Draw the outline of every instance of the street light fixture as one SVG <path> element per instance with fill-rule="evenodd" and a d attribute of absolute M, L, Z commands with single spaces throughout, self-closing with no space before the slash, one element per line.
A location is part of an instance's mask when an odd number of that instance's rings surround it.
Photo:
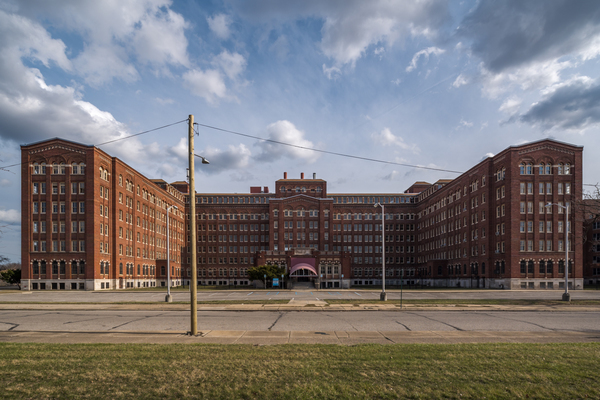
<path fill-rule="evenodd" d="M 385 218 L 384 205 L 378 202 L 378 203 L 374 204 L 374 207 L 380 206 L 382 210 L 382 217 L 381 215 L 382 223 L 382 291 L 380 295 L 380 301 L 387 301 L 387 294 L 385 291 L 385 281 L 386 277 L 385 264 Z"/>
<path fill-rule="evenodd" d="M 170 267 L 170 230 L 169 215 L 169 211 L 173 208 L 178 211 L 178 207 L 174 205 L 170 205 L 172 206 L 167 207 L 166 217 L 167 229 L 167 294 L 164 300 L 169 303 L 172 302 L 172 297 L 170 291 L 171 284 Z"/>
<path fill-rule="evenodd" d="M 568 291 L 568 285 L 569 263 L 569 259 L 568 255 L 569 251 L 569 246 L 568 233 L 569 227 L 568 223 L 569 217 L 569 207 L 567 202 L 565 206 L 555 203 L 549 203 L 544 206 L 546 207 L 550 207 L 554 205 L 561 208 L 565 209 L 565 225 L 564 229 L 565 235 L 565 260 L 564 264 L 565 270 L 564 274 L 565 278 L 565 292 L 563 293 L 562 300 L 565 301 L 570 301 L 570 294 Z"/>
<path fill-rule="evenodd" d="M 194 155 L 194 156 L 199 158 L 203 161 L 200 162 L 203 164 L 210 164 L 210 163 L 205 157 L 195 154 Z"/>

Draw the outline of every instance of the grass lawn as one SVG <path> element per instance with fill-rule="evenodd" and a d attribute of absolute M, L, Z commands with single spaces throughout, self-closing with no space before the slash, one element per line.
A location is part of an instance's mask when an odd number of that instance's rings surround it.
<path fill-rule="evenodd" d="M 107 344 L 75 345 L 27 344 L 0 343 L 0 382 L 3 399 L 42 398 L 99 398 L 122 399 L 140 398 L 261 399 L 306 399 L 387 398 L 510 399 L 519 398 L 540 399 L 600 398 L 600 384 L 596 376 L 600 370 L 600 344 L 468 344 L 446 345 L 362 345 L 349 347 L 333 345 L 288 345 L 266 346 L 234 345 L 141 345 L 135 344 L 113 345 Z"/>

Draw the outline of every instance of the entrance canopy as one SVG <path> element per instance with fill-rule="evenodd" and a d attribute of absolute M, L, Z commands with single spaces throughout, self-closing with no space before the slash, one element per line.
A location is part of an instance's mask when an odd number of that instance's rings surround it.
<path fill-rule="evenodd" d="M 309 274 L 317 276 L 317 272 L 315 266 L 315 258 L 291 258 L 291 264 L 290 275 L 293 275 L 297 271 L 303 269 L 309 271 Z"/>

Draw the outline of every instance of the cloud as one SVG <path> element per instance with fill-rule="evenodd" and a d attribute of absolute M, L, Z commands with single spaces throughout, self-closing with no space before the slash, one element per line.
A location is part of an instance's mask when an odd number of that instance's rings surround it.
<path fill-rule="evenodd" d="M 211 70 L 203 71 L 199 69 L 193 69 L 183 74 L 183 78 L 186 83 L 191 86 L 190 90 L 195 95 L 205 98 L 208 103 L 213 104 L 217 103 L 219 99 L 224 99 L 227 95 L 227 89 L 223 77 L 219 71 L 215 70 Z"/>
<path fill-rule="evenodd" d="M 401 173 L 401 172 L 394 170 L 393 171 L 386 175 L 382 177 L 383 180 L 392 181 L 400 180 L 402 179 L 404 174 Z"/>
<path fill-rule="evenodd" d="M 507 98 L 500 107 L 499 111 L 509 115 L 513 115 L 517 113 L 522 103 L 522 100 L 514 96 Z"/>
<path fill-rule="evenodd" d="M 453 87 L 457 88 L 461 86 L 465 85 L 469 83 L 468 79 L 462 74 L 460 74 L 455 80 L 452 85 Z"/>
<path fill-rule="evenodd" d="M 463 128 L 469 128 L 473 127 L 474 124 L 472 122 L 468 121 L 465 120 L 461 118 L 459 124 L 456 129 Z"/>
<path fill-rule="evenodd" d="M 419 154 L 420 150 L 416 144 L 410 145 L 406 143 L 402 137 L 394 135 L 389 128 L 385 128 L 379 133 L 372 133 L 371 137 L 373 138 L 375 142 L 380 144 L 384 146 L 393 146 L 398 147 L 404 150 L 408 150 L 415 154 Z"/>
<path fill-rule="evenodd" d="M 188 26 L 181 15 L 174 12 L 169 8 L 172 0 L 143 0 L 100 2 L 96 1 L 88 2 L 67 1 L 49 2 L 41 0 L 14 3 L 17 13 L 30 19 L 41 18 L 54 29 L 77 33 L 83 40 L 83 47 L 72 60 L 76 72 L 84 78 L 89 85 L 99 86 L 116 78 L 130 83 L 140 78 L 136 64 L 149 66 L 158 70 L 170 65 L 179 66 L 188 66 L 187 41 L 184 32 Z"/>
<path fill-rule="evenodd" d="M 230 35 L 230 31 L 229 26 L 231 22 L 230 18 L 224 14 L 218 14 L 213 17 L 208 17 L 207 20 L 210 29 L 218 38 L 223 39 L 227 39 Z"/>
<path fill-rule="evenodd" d="M 231 53 L 225 50 L 214 58 L 213 62 L 221 68 L 230 79 L 235 80 L 244 70 L 247 64 L 246 60 L 243 56 L 238 53 Z"/>
<path fill-rule="evenodd" d="M 435 47 L 430 47 L 420 51 L 415 54 L 412 59 L 410 65 L 406 68 L 406 72 L 410 72 L 415 69 L 420 58 L 424 58 L 426 63 L 431 54 L 436 55 L 444 54 L 445 50 Z"/>
<path fill-rule="evenodd" d="M 11 224 L 20 224 L 21 220 L 21 215 L 20 211 L 14 209 L 10 209 L 8 210 L 0 210 L 0 222 Z"/>
<path fill-rule="evenodd" d="M 589 128 L 596 126 L 600 123 L 600 84 L 598 80 L 593 80 L 587 77 L 575 77 L 563 83 L 555 85 L 545 91 L 541 100 L 535 103 L 519 117 L 519 121 L 540 127 L 545 130 L 567 130 L 581 132 Z"/>
<path fill-rule="evenodd" d="M 166 105 L 173 104 L 176 102 L 173 99 L 169 98 L 158 98 L 158 97 L 154 99 L 156 102 L 162 105 Z"/>
<path fill-rule="evenodd" d="M 11 186 L 11 182 L 7 179 L 3 179 L 1 180 L 0 181 L 0 187 L 6 187 Z"/>
<path fill-rule="evenodd" d="M 327 67 L 324 63 L 322 67 L 324 73 L 328 79 L 332 79 L 334 80 L 341 76 L 341 70 L 337 67 L 333 66 L 331 67 Z"/>
<path fill-rule="evenodd" d="M 277 160 L 283 157 L 288 157 L 292 159 L 296 159 L 303 160 L 309 163 L 314 162 L 319 157 L 319 153 L 312 151 L 270 142 L 260 142 L 257 146 L 261 149 L 261 153 L 255 156 L 258 161 L 269 162 Z M 282 120 L 271 124 L 267 127 L 268 139 L 275 141 L 308 148 L 314 148 L 315 146 L 312 142 L 304 138 L 305 134 L 299 130 L 290 121 Z"/>
<path fill-rule="evenodd" d="M 451 20 L 447 4 L 436 0 L 427 0 L 416 2 L 404 2 L 400 4 L 384 0 L 373 0 L 366 2 L 362 0 L 323 1 L 319 0 L 309 0 L 290 2 L 275 0 L 259 0 L 251 2 L 232 0 L 231 4 L 238 9 L 239 13 L 249 19 L 259 22 L 272 24 L 283 23 L 309 17 L 318 18 L 324 21 L 321 31 L 320 48 L 323 54 L 334 61 L 334 66 L 340 68 L 345 65 L 353 66 L 367 51 L 370 46 L 381 48 L 393 45 L 396 41 L 413 36 L 435 37 L 439 29 Z"/>
<path fill-rule="evenodd" d="M 457 31 L 457 35 L 468 38 L 472 41 L 471 48 L 472 53 L 482 59 L 487 69 L 495 74 L 514 67 L 521 67 L 536 62 L 550 62 L 568 54 L 580 56 L 587 59 L 597 57 L 600 53 L 600 10 L 596 0 L 580 0 L 575 8 L 572 1 L 564 0 L 525 2 L 518 0 L 502 0 L 491 2 L 479 2 L 472 12 L 464 18 Z"/>
<path fill-rule="evenodd" d="M 280 35 L 275 41 L 269 48 L 270 51 L 275 53 L 278 59 L 282 60 L 286 59 L 289 53 L 289 41 L 285 35 Z"/>
<path fill-rule="evenodd" d="M 238 169 L 244 169 L 248 167 L 251 156 L 251 151 L 243 143 L 236 146 L 230 144 L 226 150 L 217 149 L 209 146 L 202 151 L 202 155 L 211 163 L 207 165 L 203 165 L 199 162 L 195 164 L 196 168 L 197 169 L 208 174 L 213 174 L 221 172 L 225 170 Z"/>

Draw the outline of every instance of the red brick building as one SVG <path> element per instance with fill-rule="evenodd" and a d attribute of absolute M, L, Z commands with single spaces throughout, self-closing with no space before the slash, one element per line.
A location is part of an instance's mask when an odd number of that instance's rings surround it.
<path fill-rule="evenodd" d="M 166 247 L 167 234 L 166 219 L 167 207 L 172 205 L 179 208 L 170 210 L 171 262 L 174 282 L 181 282 L 181 248 L 184 244 L 184 194 L 162 181 L 151 181 L 120 160 L 107 154 L 98 148 L 60 139 L 51 140 L 22 146 L 22 286 L 24 290 L 90 290 L 165 285 L 167 260 Z"/>
<path fill-rule="evenodd" d="M 248 268 L 258 265 L 275 264 L 286 268 L 286 284 L 310 280 L 323 289 L 382 284 L 382 260 L 386 266 L 387 285 L 414 284 L 442 287 L 560 289 L 564 288 L 565 232 L 570 231 L 569 283 L 574 288 L 583 288 L 582 218 L 572 218 L 565 224 L 565 208 L 582 196 L 582 148 L 548 139 L 508 148 L 495 156 L 485 159 L 457 178 L 440 180 L 432 184 L 419 181 L 402 193 L 328 193 L 326 181 L 314 176 L 279 179 L 272 193 L 267 187 L 251 187 L 248 194 L 200 193 L 196 195 L 198 283 L 209 285 L 249 285 Z M 184 283 L 191 279 L 186 243 L 189 229 L 181 212 L 189 201 L 187 182 L 166 183 L 160 180 L 148 180 L 118 160 L 95 148 L 57 139 L 23 147 L 23 265 L 29 265 L 23 277 L 28 289 L 42 289 L 41 283 L 51 284 L 70 283 L 91 289 L 163 284 L 165 278 L 159 269 L 166 263 L 164 219 L 167 205 L 176 205 L 172 261 L 176 278 L 183 261 Z M 45 221 L 47 227 L 65 220 L 65 227 L 85 219 L 85 227 L 93 226 L 93 232 L 40 233 L 40 222 Z M 93 213 L 41 215 L 40 202 L 72 207 L 75 200 Z M 61 194 L 61 182 L 67 187 L 85 180 L 85 192 Z M 84 265 L 82 274 L 61 274 L 61 259 L 68 265 Z M 41 194 L 34 184 L 59 185 L 58 195 Z M 65 173 L 36 172 L 43 162 L 46 166 L 65 165 Z M 41 264 L 58 263 L 59 274 L 37 272 Z M 70 251 L 73 242 L 83 242 L 86 250 Z M 60 242 L 55 252 L 47 243 L 65 240 L 64 252 Z M 139 264 L 149 266 L 149 274 L 140 273 Z M 84 174 L 73 166 L 84 163 Z M 125 264 L 123 275 L 117 265 Z"/>

